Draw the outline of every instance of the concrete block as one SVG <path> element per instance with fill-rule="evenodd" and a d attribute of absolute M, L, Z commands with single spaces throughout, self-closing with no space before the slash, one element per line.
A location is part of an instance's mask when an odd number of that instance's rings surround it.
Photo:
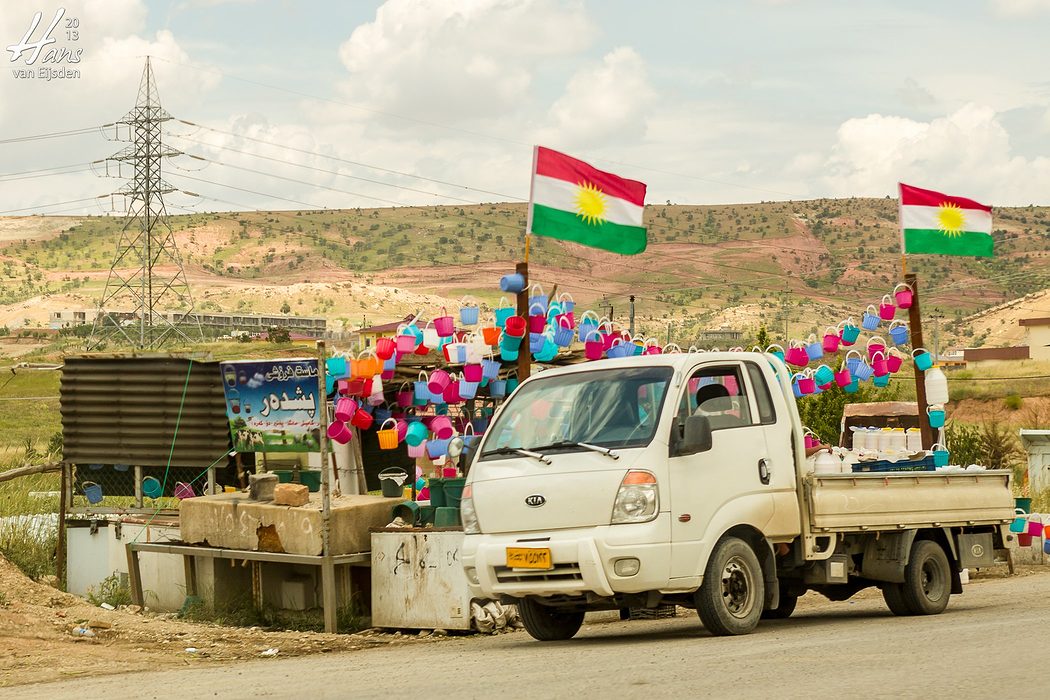
<path fill-rule="evenodd" d="M 249 494 L 251 499 L 257 501 L 272 501 L 274 496 L 274 491 L 278 483 L 278 478 L 275 474 L 269 473 L 249 474 Z"/>
<path fill-rule="evenodd" d="M 278 483 L 274 489 L 273 499 L 274 505 L 302 506 L 309 502 L 309 490 L 307 486 L 302 484 L 284 483 Z"/>
<path fill-rule="evenodd" d="M 237 492 L 187 499 L 180 504 L 181 536 L 187 543 L 205 543 L 215 547 L 315 555 L 321 555 L 321 498 L 319 493 L 309 493 L 310 501 L 302 506 L 292 507 L 251 500 L 247 494 Z M 331 554 L 346 554 L 369 551 L 371 546 L 369 528 L 386 526 L 391 518 L 391 508 L 404 499 L 364 495 L 344 495 L 331 498 L 330 549 Z"/>

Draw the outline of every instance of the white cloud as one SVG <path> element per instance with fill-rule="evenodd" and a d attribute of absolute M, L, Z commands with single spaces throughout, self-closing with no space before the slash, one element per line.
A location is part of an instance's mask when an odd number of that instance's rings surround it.
<path fill-rule="evenodd" d="M 849 120 L 838 128 L 836 143 L 824 165 L 823 189 L 835 196 L 880 196 L 892 193 L 898 181 L 964 194 L 992 204 L 1017 205 L 1046 201 L 1045 183 L 1050 179 L 1050 158 L 1040 156 L 1029 158 L 1013 153 L 1008 133 L 999 120 L 998 114 L 990 107 L 969 104 L 946 116 L 923 122 L 900 117 L 876 114 Z"/>
<path fill-rule="evenodd" d="M 535 64 L 541 58 L 572 54 L 589 45 L 595 31 L 579 2 L 566 3 L 553 0 L 389 0 L 378 9 L 374 21 L 358 26 L 340 47 L 339 55 L 350 75 L 344 89 L 351 99 L 377 110 L 417 116 L 434 121 L 465 120 L 495 116 L 528 100 Z"/>
<path fill-rule="evenodd" d="M 1050 0 L 990 0 L 991 6 L 997 13 L 1008 16 L 1027 16 L 1043 12 L 1050 11 Z"/>
<path fill-rule="evenodd" d="M 539 141 L 588 148 L 612 141 L 638 141 L 644 136 L 646 110 L 656 94 L 649 84 L 644 61 L 632 47 L 620 47 L 606 54 L 598 64 L 584 66 L 570 79 L 565 92 L 549 109 L 550 125 L 541 131 Z"/>

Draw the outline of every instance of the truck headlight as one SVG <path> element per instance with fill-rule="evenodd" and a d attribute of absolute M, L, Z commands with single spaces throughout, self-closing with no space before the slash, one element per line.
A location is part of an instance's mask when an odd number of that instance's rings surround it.
<path fill-rule="evenodd" d="M 627 472 L 622 481 L 614 502 L 610 524 L 638 523 L 652 521 L 658 513 L 658 491 L 656 477 L 650 471 L 632 470 Z"/>

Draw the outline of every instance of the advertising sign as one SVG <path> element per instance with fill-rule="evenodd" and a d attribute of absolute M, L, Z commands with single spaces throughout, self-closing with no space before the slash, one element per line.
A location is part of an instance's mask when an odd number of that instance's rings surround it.
<path fill-rule="evenodd" d="M 320 442 L 319 402 L 318 389 L 318 359 L 281 359 L 220 362 L 228 416 L 235 451 L 242 452 L 311 452 L 319 450 Z"/>

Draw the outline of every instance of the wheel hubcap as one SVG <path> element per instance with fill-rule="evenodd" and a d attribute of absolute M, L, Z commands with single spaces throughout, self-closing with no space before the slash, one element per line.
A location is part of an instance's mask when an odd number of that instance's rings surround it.
<path fill-rule="evenodd" d="M 741 558 L 734 556 L 727 561 L 721 576 L 721 588 L 723 603 L 727 611 L 736 618 L 746 618 L 754 606 L 753 595 L 754 585 L 751 572 Z"/>
<path fill-rule="evenodd" d="M 931 601 L 937 601 L 943 596 L 944 582 L 943 571 L 932 561 L 925 561 L 922 567 L 921 578 L 921 586 L 924 596 Z"/>

